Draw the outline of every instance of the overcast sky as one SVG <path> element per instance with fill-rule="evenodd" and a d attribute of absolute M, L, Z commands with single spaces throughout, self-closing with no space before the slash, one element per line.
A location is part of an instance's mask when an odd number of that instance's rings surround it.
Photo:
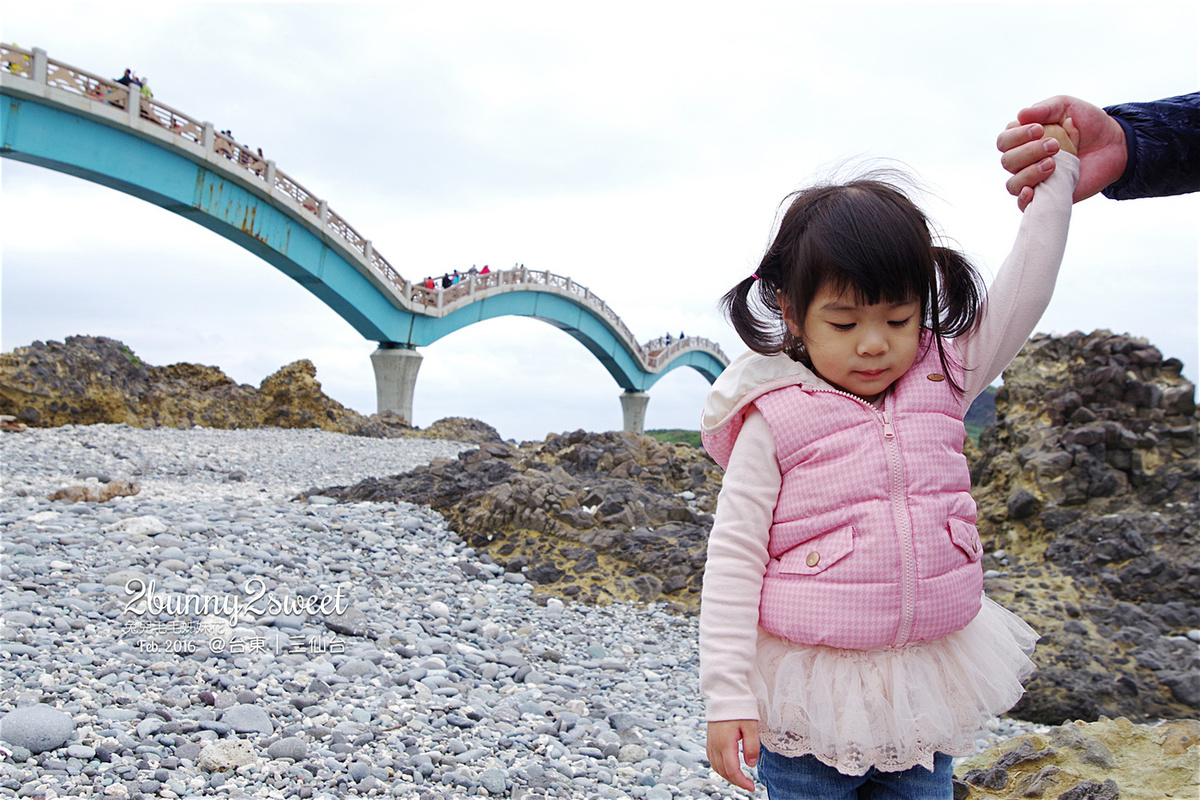
<path fill-rule="evenodd" d="M 929 187 L 926 210 L 990 277 L 1006 255 L 1021 216 L 1004 186 L 995 137 L 1020 108 L 1055 93 L 1073 94 L 1101 105 L 1165 97 L 1197 89 L 1198 23 L 1195 3 L 707 3 L 642 1 L 633 3 L 171 4 L 3 3 L 0 37 L 101 76 L 116 77 L 127 67 L 148 78 L 157 100 L 233 133 L 331 205 L 407 278 L 478 266 L 549 269 L 589 287 L 618 313 L 640 340 L 680 331 L 713 338 L 733 357 L 745 348 L 715 309 L 716 299 L 757 265 L 783 196 L 847 159 L 884 158 L 901 161 Z M 376 411 L 370 342 L 289 278 L 220 236 L 167 211 L 86 181 L 5 159 L 2 163 L 2 350 L 83 333 L 120 339 L 150 365 L 192 362 L 218 366 L 239 383 L 255 384 L 294 359 L 311 358 L 327 394 L 365 415 Z M 1198 196 L 1117 203 L 1099 197 L 1077 206 L 1059 287 L 1039 331 L 1108 330 L 1145 337 L 1197 378 Z M 447 415 L 482 418 L 508 439 L 540 439 L 550 432 L 620 429 L 619 386 L 582 345 L 546 323 L 506 317 L 465 328 L 424 349 L 413 420 L 421 427 Z M 646 426 L 695 429 L 708 383 L 697 372 L 680 368 L 651 388 Z"/>

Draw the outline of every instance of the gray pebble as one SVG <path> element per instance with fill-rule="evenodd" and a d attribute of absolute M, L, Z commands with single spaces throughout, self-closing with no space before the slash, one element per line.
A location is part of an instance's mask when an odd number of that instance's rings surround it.
<path fill-rule="evenodd" d="M 308 746 L 302 738 L 292 736 L 281 739 L 271 744 L 267 749 L 267 754 L 272 758 L 289 758 L 298 761 L 304 758 L 307 754 Z"/>
<path fill-rule="evenodd" d="M 15 709 L 0 717 L 0 740 L 26 749 L 33 754 L 54 750 L 66 743 L 75 730 L 75 724 L 70 716 L 46 704 L 38 704 Z"/>
<path fill-rule="evenodd" d="M 225 710 L 220 721 L 224 723 L 237 733 L 248 733 L 253 732 L 265 734 L 273 733 L 274 728 L 269 715 L 265 710 L 257 706 L 243 703 L 231 707 Z"/>
<path fill-rule="evenodd" d="M 66 750 L 68 757 L 84 760 L 90 760 L 95 757 L 96 753 L 95 749 L 91 747 L 79 744 L 74 744 L 67 747 Z"/>
<path fill-rule="evenodd" d="M 508 775 L 504 770 L 495 768 L 490 768 L 482 771 L 479 775 L 479 784 L 491 795 L 497 796 L 501 795 L 506 791 L 508 783 Z"/>

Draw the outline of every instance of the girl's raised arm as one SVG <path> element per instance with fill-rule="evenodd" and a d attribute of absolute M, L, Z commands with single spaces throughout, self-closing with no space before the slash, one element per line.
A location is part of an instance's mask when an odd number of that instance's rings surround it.
<path fill-rule="evenodd" d="M 967 368 L 964 401 L 964 408 L 996 378 L 1023 347 L 1050 302 L 1065 248 L 1071 213 L 1072 196 L 1079 173 L 1079 158 L 1062 150 L 1054 156 L 1057 169 L 1038 188 L 1034 198 L 1023 215 L 1015 243 L 988 290 L 986 303 L 977 330 L 960 338 L 958 344 Z"/>

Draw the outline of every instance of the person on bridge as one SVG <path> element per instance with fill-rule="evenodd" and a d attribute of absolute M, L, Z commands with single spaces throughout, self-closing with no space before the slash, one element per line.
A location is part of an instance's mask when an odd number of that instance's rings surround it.
<path fill-rule="evenodd" d="M 30 56 L 23 53 L 11 53 L 8 65 L 8 72 L 15 75 L 28 74 L 30 69 Z M 20 46 L 14 41 L 10 46 L 15 50 L 19 50 Z"/>
<path fill-rule="evenodd" d="M 138 82 L 136 80 L 133 76 L 131 70 L 127 68 L 124 72 L 123 76 L 115 81 L 116 83 L 127 87 Z"/>
<path fill-rule="evenodd" d="M 888 173 L 796 192 L 757 271 L 723 296 L 722 305 L 750 352 L 734 360 L 713 385 L 701 418 L 704 446 L 725 471 L 709 542 L 700 618 L 700 677 L 708 721 L 708 757 L 715 771 L 743 789 L 755 789 L 739 762 L 738 747 L 773 799 L 805 797 L 854 798 L 862 792 L 909 798 L 951 797 L 952 757 L 973 753 L 975 731 L 1021 698 L 1037 634 L 1018 617 L 982 595 L 981 549 L 964 448 L 964 412 L 1021 349 L 1050 299 L 1066 243 L 1072 197 L 1080 167 L 1069 130 L 1053 129 L 1063 148 L 1021 221 L 1016 243 L 985 297 L 979 275 L 964 255 L 935 239 L 928 220 Z"/>
<path fill-rule="evenodd" d="M 488 274 L 490 273 L 490 269 L 488 265 L 486 265 L 480 270 L 480 274 Z"/>
<path fill-rule="evenodd" d="M 441 285 L 443 289 L 448 289 L 453 283 L 449 273 L 444 273 L 443 277 L 441 281 Z"/>
<path fill-rule="evenodd" d="M 427 290 L 436 290 L 436 285 L 432 277 L 428 276 L 425 280 L 424 285 Z"/>

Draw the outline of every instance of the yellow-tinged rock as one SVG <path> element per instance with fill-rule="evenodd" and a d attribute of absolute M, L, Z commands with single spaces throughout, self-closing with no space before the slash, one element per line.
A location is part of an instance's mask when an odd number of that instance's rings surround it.
<path fill-rule="evenodd" d="M 1052 729 L 1045 734 L 1026 734 L 967 759 L 956 768 L 956 777 L 971 788 L 966 800 L 1012 800 L 1030 797 L 1055 798 L 1085 782 L 1101 785 L 1110 780 L 1116 784 L 1121 800 L 1192 800 L 1200 796 L 1200 719 L 1173 720 L 1156 725 L 1135 724 L 1124 718 L 1110 719 L 1103 717 L 1095 723 L 1072 722 Z M 1013 760 L 1013 754 L 1021 747 L 1037 756 L 1006 765 L 1007 781 L 1002 788 L 985 788 L 971 783 L 967 775 L 990 771 L 995 781 L 995 768 Z"/>

